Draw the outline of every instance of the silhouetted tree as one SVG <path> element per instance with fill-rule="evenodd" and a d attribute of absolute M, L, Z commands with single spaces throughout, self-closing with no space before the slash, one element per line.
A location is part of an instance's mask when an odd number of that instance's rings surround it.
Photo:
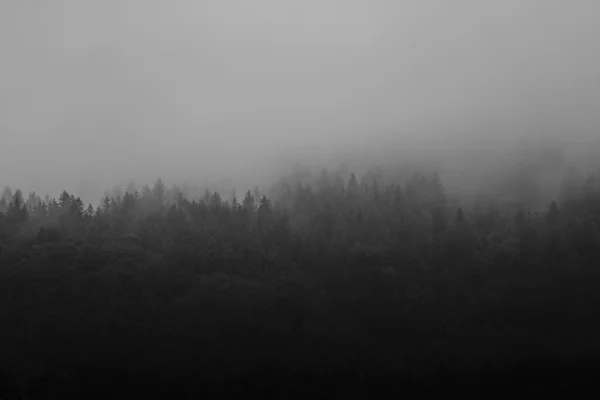
<path fill-rule="evenodd" d="M 159 207 L 164 205 L 166 198 L 165 199 L 166 193 L 166 189 L 162 179 L 159 178 L 155 183 L 152 192 L 155 205 L 159 206 Z"/>
<path fill-rule="evenodd" d="M 58 199 L 58 206 L 63 209 L 68 209 L 71 203 L 71 196 L 68 192 L 64 191 L 63 191 L 60 195 Z"/>
<path fill-rule="evenodd" d="M 210 203 L 209 203 L 211 207 L 214 211 L 218 211 L 222 206 L 222 200 L 220 195 L 218 192 L 214 192 L 210 198 Z"/>
<path fill-rule="evenodd" d="M 270 227 L 272 219 L 272 206 L 270 200 L 264 195 L 259 202 L 259 206 L 257 210 L 257 216 L 259 225 L 264 229 L 266 229 Z"/>
<path fill-rule="evenodd" d="M 111 211 L 111 199 L 107 196 L 103 198 L 102 209 L 102 213 L 107 214 Z"/>
<path fill-rule="evenodd" d="M 92 204 L 90 203 L 89 203 L 85 213 L 85 216 L 88 218 L 92 218 L 94 217 L 96 213 Z"/>
<path fill-rule="evenodd" d="M 234 190 L 231 201 L 231 209 L 233 213 L 240 211 L 241 207 L 242 207 L 238 200 Z"/>
<path fill-rule="evenodd" d="M 441 179 L 407 170 L 380 177 L 370 170 L 358 186 L 355 176 L 343 175 L 348 182 L 347 191 L 339 173 L 314 177 L 302 171 L 277 183 L 268 196 L 248 190 L 240 206 L 234 195 L 229 203 L 207 189 L 204 200 L 189 198 L 175 186 L 168 191 L 144 187 L 140 197 L 128 191 L 121 196 L 105 196 L 96 212 L 91 204 L 84 207 L 81 199 L 67 193 L 33 205 L 34 195 L 24 204 L 21 193 L 15 193 L 6 204 L 10 216 L 0 211 L 0 290 L 4 347 L 24 360 L 3 359 L 3 380 L 14 367 L 16 377 L 33 386 L 44 380 L 33 367 L 37 360 L 56 376 L 72 376 L 76 365 L 104 371 L 121 364 L 133 377 L 137 371 L 148 381 L 164 373 L 166 382 L 189 372 L 178 357 L 203 363 L 211 370 L 226 371 L 229 347 L 249 353 L 243 364 L 251 365 L 253 353 L 259 360 L 292 360 L 299 356 L 291 347 L 295 340 L 317 343 L 318 355 L 309 345 L 302 348 L 308 355 L 346 362 L 346 349 L 318 345 L 341 340 L 353 343 L 362 355 L 362 343 L 368 343 L 369 356 L 358 360 L 392 359 L 394 354 L 406 355 L 417 375 L 434 364 L 467 360 L 465 355 L 486 353 L 486 362 L 511 361 L 512 339 L 496 330 L 507 327 L 512 332 L 528 332 L 537 342 L 548 331 L 550 336 L 585 344 L 581 331 L 592 329 L 600 256 L 600 222 L 597 217 L 599 183 L 592 178 L 573 189 L 583 195 L 564 204 L 559 201 L 550 203 L 548 212 L 524 214 L 530 204 L 509 204 L 489 198 L 477 199 L 480 211 L 470 212 L 446 201 Z M 272 347 L 255 345 L 263 337 L 279 338 Z M 153 366 L 166 363 L 174 370 L 151 374 Z M 225 331 L 245 333 L 219 341 Z M 365 361 L 365 368 L 377 373 L 379 366 Z M 121 330 L 134 333 L 135 340 L 124 339 Z M 32 210 L 29 222 L 18 210 Z M 198 339 L 212 345 L 197 347 Z M 43 342 L 43 355 L 34 344 Z M 311 368 L 307 355 L 302 364 Z M 482 341 L 468 340 L 479 335 Z"/>
<path fill-rule="evenodd" d="M 255 207 L 255 200 L 253 195 L 251 191 L 249 190 L 248 190 L 244 198 L 243 203 L 242 205 L 244 210 L 249 211 L 254 211 Z"/>

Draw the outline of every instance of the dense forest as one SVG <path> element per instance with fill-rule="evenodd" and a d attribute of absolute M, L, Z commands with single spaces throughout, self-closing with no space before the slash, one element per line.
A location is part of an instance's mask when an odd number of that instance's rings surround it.
<path fill-rule="evenodd" d="M 66 191 L 54 199 L 5 188 L 0 201 L 0 395 L 37 399 L 73 397 L 94 398 L 198 397 L 334 398 L 382 393 L 426 397 L 464 396 L 487 397 L 506 395 L 529 398 L 546 393 L 575 395 L 593 381 L 592 362 L 600 356 L 600 325 L 600 174 L 567 174 L 552 200 L 539 205 L 534 182 L 525 180 L 512 191 L 527 195 L 508 199 L 478 198 L 468 208 L 455 201 L 437 174 L 418 171 L 400 179 L 375 168 L 359 176 L 349 171 L 324 171 L 314 176 L 298 174 L 281 179 L 264 192 L 257 188 L 227 199 L 207 190 L 203 196 L 192 196 L 161 181 L 106 197 L 96 208 Z"/>

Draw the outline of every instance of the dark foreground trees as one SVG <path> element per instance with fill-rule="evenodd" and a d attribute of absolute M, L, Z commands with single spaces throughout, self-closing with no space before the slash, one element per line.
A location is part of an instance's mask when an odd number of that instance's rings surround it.
<path fill-rule="evenodd" d="M 577 197 L 565 195 L 542 212 L 509 209 L 496 205 L 474 211 L 450 209 L 440 177 L 415 175 L 407 182 L 386 182 L 374 172 L 361 180 L 351 173 L 346 184 L 324 172 L 315 186 L 306 183 L 282 184 L 272 198 L 249 190 L 242 200 L 223 201 L 219 194 L 207 192 L 202 200 L 170 196 L 160 180 L 152 189 L 107 198 L 96 211 L 65 191 L 57 200 L 42 201 L 33 195 L 27 202 L 5 189 L 4 197 L 11 196 L 0 216 L 0 388 L 5 392 L 25 393 L 31 398 L 181 396 L 216 394 L 222 396 L 331 397 L 332 393 L 369 395 L 384 390 L 434 397 L 454 392 L 489 397 L 509 389 L 522 396 L 550 381 L 553 394 L 586 382 L 585 361 L 598 357 L 600 278 L 600 230 L 595 181 L 589 179 Z"/>

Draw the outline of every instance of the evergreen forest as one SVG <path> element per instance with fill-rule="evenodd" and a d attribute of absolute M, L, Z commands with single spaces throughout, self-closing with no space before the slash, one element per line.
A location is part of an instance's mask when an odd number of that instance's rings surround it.
<path fill-rule="evenodd" d="M 539 205 L 480 197 L 469 206 L 457 204 L 438 174 L 416 171 L 404 179 L 373 169 L 360 175 L 325 169 L 311 176 L 285 176 L 267 190 L 251 189 L 238 198 L 208 191 L 197 197 L 158 179 L 155 183 L 104 198 L 98 205 L 87 204 L 67 190 L 52 198 L 5 187 L 0 200 L 0 392 L 4 399 L 121 398 L 345 398 L 388 395 L 424 398 L 470 397 L 475 398 L 535 398 L 552 394 L 579 396 L 594 382 L 594 362 L 600 358 L 600 174 L 568 174 L 552 200 Z"/>

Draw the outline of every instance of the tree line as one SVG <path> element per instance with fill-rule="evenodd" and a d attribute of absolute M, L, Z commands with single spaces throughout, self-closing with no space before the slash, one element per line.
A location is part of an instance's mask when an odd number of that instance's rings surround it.
<path fill-rule="evenodd" d="M 275 183 L 266 194 L 257 188 L 227 199 L 207 190 L 201 198 L 191 198 L 176 187 L 169 188 L 159 179 L 154 185 L 106 196 L 96 208 L 64 190 L 56 199 L 4 189 L 0 202 L 0 315 L 8 338 L 0 346 L 5 355 L 0 376 L 19 390 L 37 393 L 70 389 L 89 395 L 86 388 L 105 374 L 134 391 L 151 378 L 153 391 L 208 387 L 229 377 L 250 391 L 261 381 L 252 370 L 291 371 L 288 376 L 276 375 L 281 389 L 301 381 L 333 376 L 357 383 L 374 371 L 398 374 L 407 386 L 418 385 L 419 379 L 442 379 L 452 366 L 453 382 L 470 379 L 488 364 L 503 365 L 530 359 L 589 356 L 595 342 L 597 286 L 600 281 L 600 174 L 567 176 L 555 200 L 542 210 L 528 209 L 526 204 L 502 203 L 480 198 L 470 210 L 457 207 L 437 174 L 415 173 L 401 183 L 372 169 L 361 177 L 324 170 L 316 177 L 289 176 Z"/>

